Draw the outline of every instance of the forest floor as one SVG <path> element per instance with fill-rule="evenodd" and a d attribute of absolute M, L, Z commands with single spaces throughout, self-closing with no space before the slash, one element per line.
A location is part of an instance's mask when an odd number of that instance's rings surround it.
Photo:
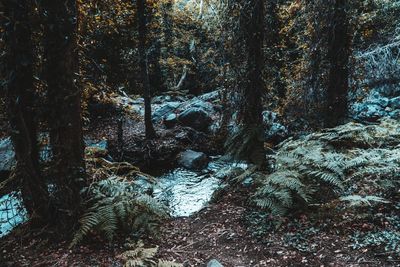
<path fill-rule="evenodd" d="M 158 258 L 165 260 L 172 260 L 188 266 L 205 266 L 209 260 L 216 259 L 226 267 L 294 266 L 400 266 L 400 258 L 392 254 L 388 254 L 380 247 L 354 247 L 355 242 L 352 238 L 354 232 L 383 231 L 389 223 L 386 218 L 400 218 L 397 210 L 381 206 L 372 210 L 366 209 L 362 212 L 336 211 L 309 211 L 303 214 L 297 214 L 292 218 L 275 218 L 265 213 L 253 210 L 247 202 L 250 188 L 225 194 L 222 198 L 190 217 L 174 218 L 163 224 L 160 237 L 156 239 L 143 240 L 146 247 L 158 247 Z M 110 245 L 95 239 L 74 249 L 68 248 L 68 243 L 54 240 L 51 233 L 44 234 L 46 229 L 39 231 L 29 231 L 26 224 L 18 227 L 10 234 L 0 239 L 0 267 L 7 266 L 124 266 L 119 257 L 126 249 L 125 244 L 126 240 L 117 240 Z M 89 129 L 89 137 L 109 140 L 112 146 L 116 147 L 116 124 L 114 116 L 95 121 Z M 157 128 L 158 132 L 163 136 L 154 147 L 163 147 L 171 154 L 176 153 L 176 146 L 196 146 L 189 137 L 183 142 L 176 145 L 176 132 L 187 133 L 187 129 L 165 130 Z M 125 127 L 127 147 L 131 146 L 139 152 L 146 144 L 139 144 L 134 140 L 142 140 L 143 134 L 141 130 L 143 125 L 134 120 L 127 120 Z"/>
<path fill-rule="evenodd" d="M 165 260 L 172 260 L 182 263 L 186 266 L 205 266 L 209 260 L 216 259 L 228 267 L 287 266 L 399 266 L 400 260 L 394 258 L 388 259 L 387 255 L 367 248 L 359 250 L 352 249 L 352 244 L 349 233 L 357 229 L 368 231 L 374 228 L 384 228 L 385 222 L 380 225 L 368 219 L 355 221 L 349 218 L 355 214 L 342 214 L 348 220 L 314 216 L 300 215 L 295 219 L 284 221 L 278 230 L 265 227 L 273 219 L 251 211 L 245 203 L 245 199 L 248 192 L 242 191 L 226 195 L 222 199 L 190 217 L 172 219 L 162 227 L 160 238 L 155 240 L 145 240 L 146 247 L 159 247 L 159 258 Z M 116 241 L 112 244 L 105 244 L 94 239 L 88 244 L 84 244 L 70 251 L 66 242 L 55 242 L 43 235 L 37 236 L 32 232 L 25 232 L 27 227 L 21 226 L 2 240 L 0 266 L 124 266 L 119 259 L 119 255 L 124 252 L 124 242 Z M 339 225 L 336 221 L 343 221 Z"/>

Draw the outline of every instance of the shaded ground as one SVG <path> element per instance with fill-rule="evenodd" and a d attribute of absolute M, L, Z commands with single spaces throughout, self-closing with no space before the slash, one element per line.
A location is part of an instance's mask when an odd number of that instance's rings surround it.
<path fill-rule="evenodd" d="M 183 262 L 185 266 L 204 266 L 211 259 L 217 259 L 225 266 L 239 267 L 262 266 L 399 266 L 400 262 L 399 258 L 388 259 L 387 255 L 380 253 L 378 249 L 371 249 L 367 248 L 355 250 L 351 247 L 350 233 L 358 229 L 368 231 L 374 228 L 383 228 L 387 226 L 385 221 L 372 221 L 368 219 L 354 221 L 349 219 L 353 214 L 333 215 L 329 217 L 318 219 L 319 214 L 311 218 L 300 214 L 298 219 L 283 222 L 282 226 L 277 230 L 268 227 L 273 219 L 247 210 L 243 206 L 243 201 L 248 192 L 237 193 L 227 195 L 217 204 L 212 204 L 193 217 L 173 219 L 163 226 L 161 240 L 144 242 L 148 247 L 159 246 L 159 258 Z M 23 232 L 24 227 L 20 227 L 17 231 L 3 239 L 1 243 L 1 266 L 123 266 L 118 257 L 124 250 L 123 242 L 117 241 L 113 244 L 105 245 L 98 240 L 94 240 L 88 245 L 83 245 L 76 249 L 69 250 L 66 243 L 47 242 L 44 238 L 39 238 Z"/>

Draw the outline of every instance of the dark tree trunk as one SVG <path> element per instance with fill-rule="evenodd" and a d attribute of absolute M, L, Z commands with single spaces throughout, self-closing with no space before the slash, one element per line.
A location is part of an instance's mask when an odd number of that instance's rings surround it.
<path fill-rule="evenodd" d="M 30 19 L 29 19 L 32 6 L 30 1 L 9 0 L 5 2 L 5 14 L 9 21 L 6 34 L 7 46 L 7 50 L 6 67 L 8 75 L 6 90 L 6 94 L 9 119 L 12 131 L 11 137 L 15 151 L 17 162 L 17 175 L 22 179 L 22 195 L 24 203 L 32 222 L 40 224 L 46 223 L 49 217 L 49 198 L 46 184 L 40 173 L 38 148 L 37 139 L 37 127 L 36 114 L 34 106 L 35 96 L 35 91 L 33 81 L 33 49 L 31 37 Z"/>
<path fill-rule="evenodd" d="M 280 47 L 281 40 L 280 31 L 282 26 L 278 14 L 278 0 L 267 0 L 265 6 L 265 12 L 266 10 L 265 19 L 265 61 L 266 78 L 268 82 L 269 87 L 271 91 L 275 92 L 279 99 L 277 104 L 280 105 L 284 104 L 285 99 L 286 95 L 286 86 L 283 78 L 282 77 L 283 62 L 282 58 L 284 57 L 282 49 Z"/>
<path fill-rule="evenodd" d="M 231 12 L 233 16 L 239 14 L 238 22 L 236 16 L 234 19 L 230 18 L 233 23 L 238 23 L 233 34 L 233 52 L 230 58 L 236 79 L 234 86 L 237 97 L 237 105 L 240 131 L 228 140 L 227 152 L 234 155 L 235 159 L 245 160 L 265 168 L 264 133 L 262 111 L 263 113 L 263 104 L 264 88 L 262 78 L 262 71 L 264 62 L 263 57 L 264 6 L 262 0 L 243 0 L 230 2 L 231 8 Z"/>
<path fill-rule="evenodd" d="M 173 28 L 172 11 L 173 5 L 172 0 L 163 1 L 161 8 L 162 8 L 162 30 L 163 34 L 162 39 L 162 43 L 161 56 L 166 62 L 168 58 L 173 57 L 173 47 L 172 49 L 173 41 Z M 176 85 L 173 81 L 173 74 L 168 66 L 166 67 L 164 63 L 161 68 L 162 74 L 162 80 L 164 84 L 163 89 L 168 90 L 172 88 Z"/>
<path fill-rule="evenodd" d="M 244 100 L 243 121 L 247 128 L 252 128 L 257 129 L 254 138 L 254 150 L 252 150 L 252 155 L 250 155 L 250 160 L 257 165 L 265 165 L 264 137 L 263 120 L 262 114 L 263 110 L 263 106 L 262 102 L 264 94 L 263 89 L 262 72 L 264 60 L 263 59 L 263 42 L 264 38 L 263 34 L 264 30 L 264 12 L 263 1 L 259 0 L 252 0 L 248 7 L 250 13 L 243 16 L 244 29 L 247 34 L 246 37 L 246 44 L 248 56 L 247 69 L 247 84 L 244 88 Z"/>
<path fill-rule="evenodd" d="M 157 136 L 152 123 L 151 97 L 149 77 L 148 70 L 146 50 L 146 36 L 147 32 L 146 25 L 146 18 L 145 14 L 146 10 L 146 4 L 145 0 L 136 0 L 137 7 L 138 29 L 139 53 L 139 57 L 142 81 L 144 93 L 145 118 L 145 129 L 146 139 L 153 139 Z"/>
<path fill-rule="evenodd" d="M 150 43 L 151 43 L 149 51 L 148 50 L 149 56 L 149 74 L 150 88 L 152 88 L 154 92 L 161 93 L 166 88 L 163 88 L 164 83 L 163 80 L 160 62 L 161 56 L 161 41 L 159 37 L 162 31 L 161 27 L 157 26 L 152 28 L 152 35 L 150 38 Z M 156 15 L 154 11 L 148 12 L 148 17 L 147 25 L 154 24 L 158 24 L 159 20 Z"/>
<path fill-rule="evenodd" d="M 77 83 L 78 61 L 77 38 L 77 4 L 75 0 L 56 1 L 52 0 L 42 0 L 42 6 L 46 22 L 45 27 L 45 65 L 48 90 L 48 98 L 49 112 L 48 121 L 50 129 L 50 136 L 53 155 L 53 167 L 56 184 L 55 194 L 58 211 L 57 218 L 60 227 L 67 230 L 71 229 L 77 221 L 79 215 L 81 202 L 80 191 L 86 183 L 85 175 L 84 150 L 81 110 L 81 90 Z"/>
<path fill-rule="evenodd" d="M 343 121 L 347 113 L 347 100 L 349 72 L 348 63 L 349 65 L 349 58 L 351 53 L 349 28 L 349 24 L 346 10 L 347 8 L 346 0 L 335 0 L 334 7 L 334 13 L 331 31 L 329 36 L 328 59 L 330 64 L 328 85 L 327 90 L 327 94 L 328 102 L 326 115 L 327 121 L 327 126 L 334 127 Z"/>

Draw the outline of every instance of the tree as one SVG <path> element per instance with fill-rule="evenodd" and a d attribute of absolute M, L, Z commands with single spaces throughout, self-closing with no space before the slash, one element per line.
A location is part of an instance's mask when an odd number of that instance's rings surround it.
<path fill-rule="evenodd" d="M 335 126 L 345 118 L 347 111 L 347 97 L 349 73 L 349 60 L 351 53 L 351 41 L 349 29 L 349 20 L 347 14 L 347 0 L 331 0 L 327 1 L 317 0 L 319 1 L 305 2 L 306 9 L 307 31 L 306 52 L 303 60 L 306 60 L 306 72 L 303 78 L 306 98 L 309 103 L 307 111 L 308 113 L 308 120 L 321 122 L 319 126 Z M 320 121 L 320 114 L 323 114 L 324 119 Z"/>
<path fill-rule="evenodd" d="M 283 50 L 280 45 L 281 41 L 280 31 L 282 27 L 280 19 L 278 13 L 279 6 L 278 5 L 279 0 L 269 0 L 265 2 L 265 45 L 264 49 L 265 59 L 265 65 L 264 72 L 266 77 L 267 83 L 268 92 L 273 93 L 278 97 L 278 101 L 275 99 L 269 99 L 273 102 L 278 102 L 277 105 L 285 104 L 284 103 L 286 95 L 286 86 L 284 80 L 282 76 L 283 62 L 283 56 L 284 58 Z"/>
<path fill-rule="evenodd" d="M 6 16 L 9 20 L 8 26 L 6 32 L 7 47 L 6 70 L 8 75 L 6 89 L 7 106 L 10 125 L 12 129 L 11 137 L 15 151 L 17 162 L 17 176 L 22 180 L 22 195 L 23 201 L 33 224 L 42 224 L 46 223 L 49 216 L 49 198 L 46 184 L 40 172 L 39 163 L 39 157 L 37 139 L 37 114 L 35 111 L 35 89 L 33 81 L 33 66 L 34 62 L 30 23 L 30 13 L 33 7 L 31 1 L 25 1 L 11 0 L 5 2 L 5 8 Z"/>
<path fill-rule="evenodd" d="M 147 139 L 153 139 L 157 136 L 152 123 L 151 98 L 150 83 L 149 81 L 148 66 L 146 50 L 146 36 L 147 32 L 146 23 L 146 18 L 145 14 L 146 10 L 146 0 L 136 0 L 137 8 L 138 29 L 139 53 L 139 62 L 144 93 L 145 119 L 145 134 Z"/>
<path fill-rule="evenodd" d="M 79 216 L 81 200 L 80 191 L 86 183 L 85 175 L 84 150 L 81 109 L 81 88 L 77 85 L 78 59 L 77 34 L 77 4 L 75 0 L 56 1 L 52 0 L 42 0 L 42 7 L 45 20 L 45 71 L 46 75 L 49 113 L 48 120 L 50 131 L 50 141 L 53 154 L 52 164 L 55 181 L 55 199 L 57 207 L 56 219 L 60 227 L 67 230 L 71 229 L 76 223 Z"/>
<path fill-rule="evenodd" d="M 349 20 L 347 14 L 347 0 L 334 0 L 334 11 L 333 20 L 330 27 L 328 46 L 328 59 L 330 64 L 328 85 L 327 86 L 327 97 L 328 101 L 326 114 L 327 126 L 333 127 L 338 125 L 345 117 L 347 113 L 347 98 L 349 83 L 349 58 L 351 54 L 349 26 Z"/>
<path fill-rule="evenodd" d="M 232 19 L 234 24 L 233 31 L 232 55 L 230 57 L 230 62 L 234 70 L 235 84 L 236 84 L 234 92 L 237 96 L 237 104 L 239 108 L 238 120 L 240 129 L 227 143 L 228 153 L 233 154 L 236 159 L 243 160 L 262 166 L 265 164 L 263 117 L 262 115 L 263 107 L 262 103 L 264 92 L 264 88 L 262 79 L 263 59 L 264 3 L 260 0 L 244 0 L 242 1 L 231 1 L 228 16 Z M 239 14 L 239 19 L 238 17 L 233 14 Z"/>

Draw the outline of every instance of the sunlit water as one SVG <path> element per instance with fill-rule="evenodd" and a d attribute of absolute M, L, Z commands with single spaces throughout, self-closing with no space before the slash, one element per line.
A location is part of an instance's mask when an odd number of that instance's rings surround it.
<path fill-rule="evenodd" d="M 159 177 L 158 183 L 154 191 L 155 197 L 165 203 L 171 210 L 171 215 L 174 217 L 182 217 L 191 215 L 205 207 L 209 202 L 213 194 L 219 187 L 222 182 L 220 176 L 224 175 L 220 172 L 228 172 L 231 167 L 239 167 L 244 169 L 248 166 L 244 164 L 234 164 L 221 161 L 212 161 L 206 169 L 199 172 L 192 171 L 181 168 L 175 169 Z"/>
<path fill-rule="evenodd" d="M 19 198 L 16 193 L 12 193 L 2 196 L 0 199 L 0 237 L 7 234 L 15 227 L 26 220 L 26 212 L 22 207 L 21 202 Z"/>

